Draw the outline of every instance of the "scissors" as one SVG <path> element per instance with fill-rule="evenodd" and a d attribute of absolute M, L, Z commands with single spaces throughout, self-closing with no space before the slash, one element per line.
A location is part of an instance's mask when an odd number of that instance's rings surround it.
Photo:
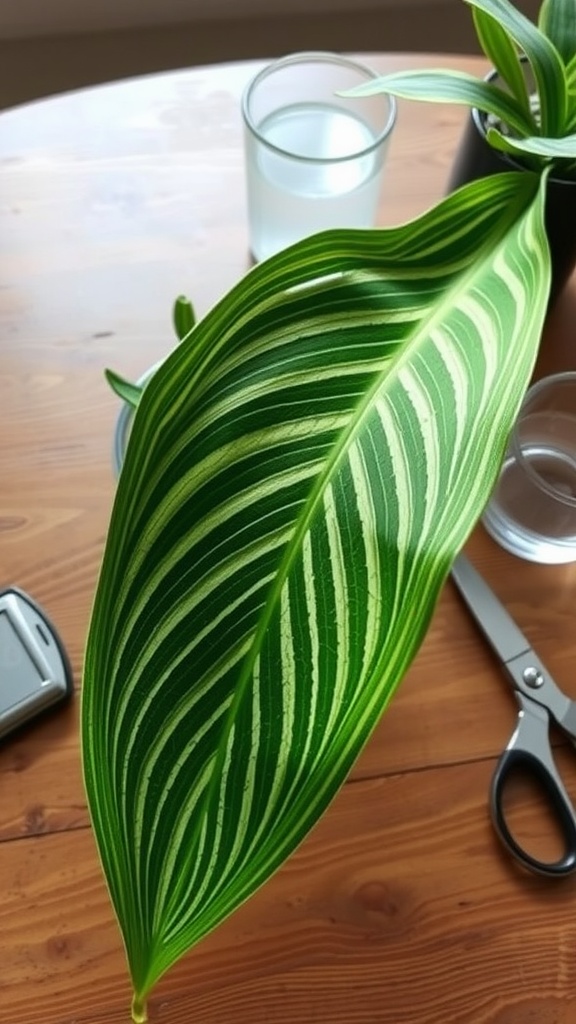
<path fill-rule="evenodd" d="M 561 691 L 512 618 L 479 573 L 462 553 L 456 559 L 452 568 L 452 577 L 473 616 L 499 659 L 512 686 L 520 709 L 516 728 L 505 750 L 499 758 L 491 785 L 490 810 L 495 829 L 506 847 L 524 866 L 536 872 L 553 877 L 566 876 L 576 870 L 576 813 L 555 764 L 549 738 L 549 729 L 552 721 L 576 745 L 576 703 Z M 525 850 L 512 834 L 507 824 L 503 808 L 504 789 L 511 772 L 519 769 L 528 771 L 540 781 L 560 827 L 566 849 L 560 859 L 552 862 L 541 861 Z"/>

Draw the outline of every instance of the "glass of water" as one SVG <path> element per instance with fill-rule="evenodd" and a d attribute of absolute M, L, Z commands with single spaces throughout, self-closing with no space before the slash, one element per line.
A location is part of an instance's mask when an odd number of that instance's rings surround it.
<path fill-rule="evenodd" d="M 337 94 L 378 77 L 375 72 L 354 60 L 331 53 L 302 53 L 285 57 L 264 68 L 250 83 L 243 96 L 242 109 L 244 121 L 250 243 L 253 258 L 260 260 L 313 233 L 332 227 L 372 227 L 375 223 L 387 146 L 396 116 L 396 100 L 383 94 L 361 98 L 344 97 Z"/>
<path fill-rule="evenodd" d="M 576 372 L 566 372 L 544 378 L 529 389 L 511 435 L 498 484 L 483 516 L 483 523 L 495 540 L 512 553 L 531 561 L 554 564 L 576 561 Z"/>

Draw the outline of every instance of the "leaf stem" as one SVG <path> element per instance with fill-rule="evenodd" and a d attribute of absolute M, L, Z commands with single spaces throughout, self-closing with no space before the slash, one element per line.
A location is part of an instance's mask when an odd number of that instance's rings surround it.
<path fill-rule="evenodd" d="M 132 1001 L 131 1013 L 133 1024 L 144 1024 L 148 1021 L 147 1006 L 147 1002 L 146 998 L 143 998 L 134 993 Z"/>

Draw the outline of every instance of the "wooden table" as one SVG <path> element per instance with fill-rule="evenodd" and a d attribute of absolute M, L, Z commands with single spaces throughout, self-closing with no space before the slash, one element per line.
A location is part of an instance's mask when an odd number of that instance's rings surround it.
<path fill-rule="evenodd" d="M 576 1020 L 576 880 L 554 882 L 520 872 L 498 845 L 488 818 L 487 793 L 496 757 L 510 735 L 517 709 L 497 667 L 448 583 L 429 635 L 399 694 L 332 808 L 297 854 L 261 891 L 162 980 L 150 1002 L 151 1022 L 193 1024 L 569 1024 Z M 134 376 L 165 354 L 172 343 L 171 304 L 180 291 L 190 294 L 201 314 L 248 268 L 239 95 L 255 65 L 240 64 L 169 74 L 99 88 L 15 109 L 0 116 L 0 581 L 27 589 L 50 612 L 70 651 L 78 685 L 88 617 L 114 489 L 110 450 L 118 404 L 103 380 L 104 365 Z M 0 1022 L 19 1024 L 126 1024 L 130 992 L 121 943 L 97 859 L 81 781 L 76 702 L 0 749 Z M 545 568 L 518 561 L 495 546 L 479 527 L 469 549 L 562 684 L 574 690 L 576 566 Z M 402 103 L 390 155 L 380 222 L 395 223 L 419 212 L 442 194 L 465 113 L 461 109 Z M 576 290 L 568 287 L 549 320 L 540 369 L 576 368 Z M 381 69 L 446 63 L 444 59 L 397 57 L 372 59 Z M 550 829 L 543 814 L 527 808 L 524 821 L 544 843 Z M 576 796 L 576 764 L 563 747 L 558 754 Z M 455 59 L 450 63 L 482 73 L 480 61 Z"/>

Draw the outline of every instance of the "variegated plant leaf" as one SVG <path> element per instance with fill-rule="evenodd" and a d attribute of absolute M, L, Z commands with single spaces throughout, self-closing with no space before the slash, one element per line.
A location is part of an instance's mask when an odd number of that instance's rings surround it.
<path fill-rule="evenodd" d="M 556 47 L 567 66 L 574 57 L 576 40 L 576 3 L 572 0 L 543 0 L 540 8 L 538 20 L 538 27 L 550 40 Z"/>
<path fill-rule="evenodd" d="M 383 92 L 402 98 L 437 103 L 453 103 L 477 108 L 482 111 L 493 115 L 521 135 L 531 135 L 534 129 L 533 118 L 515 98 L 496 86 L 465 72 L 454 70 L 429 69 L 425 70 L 395 72 L 372 79 L 347 91 L 347 95 L 359 97 L 372 95 Z"/>
<path fill-rule="evenodd" d="M 494 128 L 488 128 L 487 139 L 490 145 L 499 150 L 513 154 L 530 154 L 545 157 L 555 161 L 565 160 L 574 160 L 576 156 L 576 134 L 571 134 L 559 139 L 539 136 L 517 139 L 503 134 Z"/>
<path fill-rule="evenodd" d="M 532 371 L 548 299 L 550 268 L 543 223 L 543 189 L 534 175 L 508 173 L 468 185 L 413 223 L 384 231 L 335 231 L 312 237 L 256 267 L 195 328 L 152 377 L 138 405 L 113 510 L 86 651 L 81 723 L 85 781 L 98 847 L 125 942 L 134 989 L 133 1018 L 144 1020 L 147 995 L 164 971 L 262 884 L 298 845 L 335 795 L 419 648 L 452 559 L 479 516 L 495 480 L 507 436 Z"/>
<path fill-rule="evenodd" d="M 533 120 L 527 83 L 519 57 L 518 47 L 508 33 L 495 17 L 478 8 L 473 8 L 472 13 L 476 35 L 483 51 L 487 56 L 502 82 L 506 84 L 530 120 Z"/>

